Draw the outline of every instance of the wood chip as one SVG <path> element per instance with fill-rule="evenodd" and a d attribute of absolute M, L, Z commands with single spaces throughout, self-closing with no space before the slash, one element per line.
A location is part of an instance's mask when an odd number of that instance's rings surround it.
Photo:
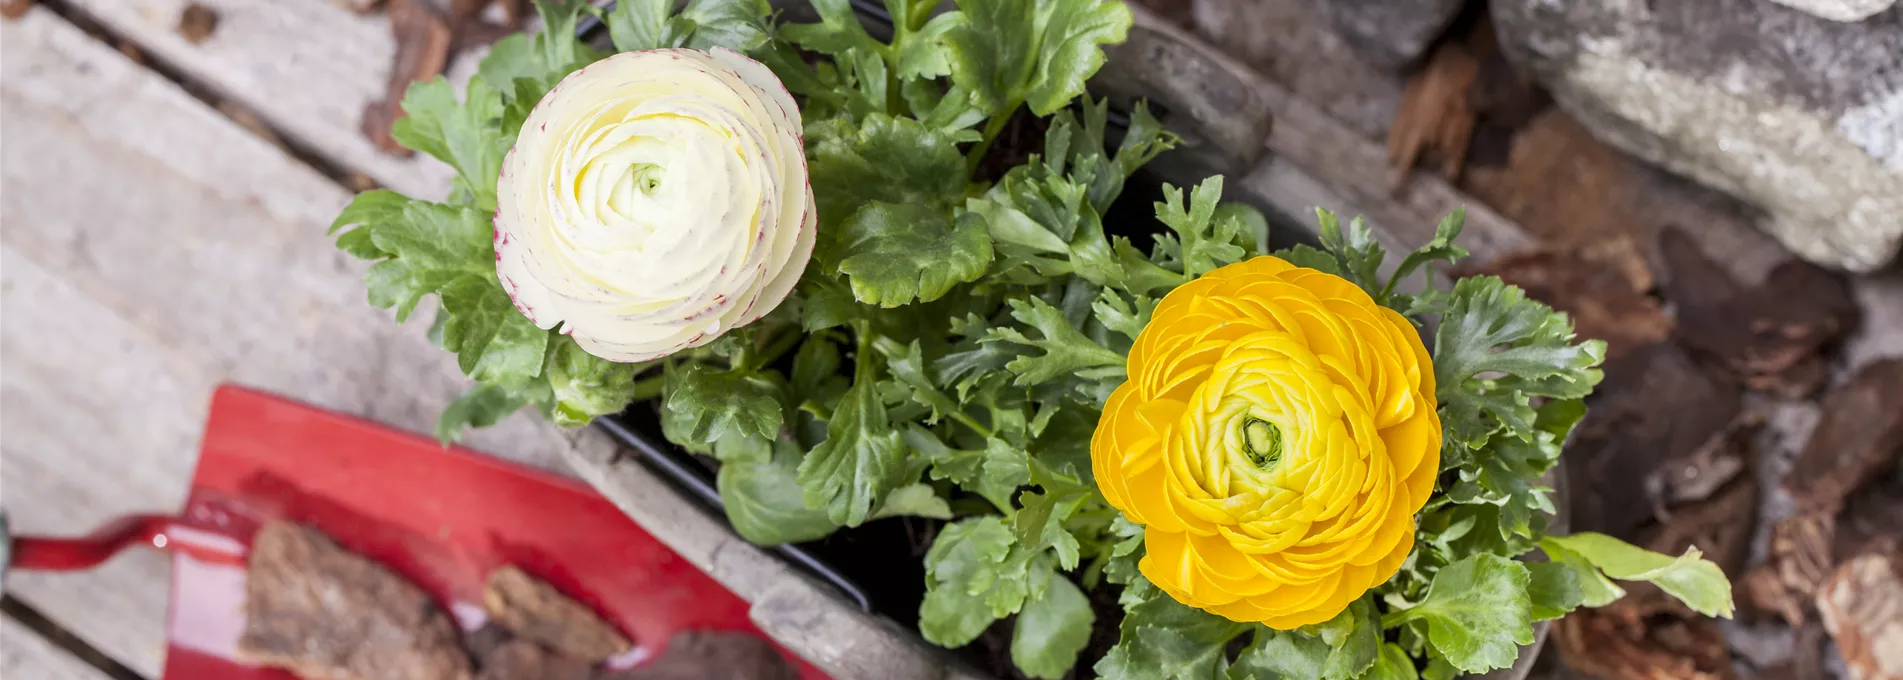
<path fill-rule="evenodd" d="M 1659 616 L 1655 606 L 1670 599 L 1663 596 L 1645 599 L 1629 596 L 1602 609 L 1580 609 L 1559 620 L 1552 631 L 1566 665 L 1580 673 L 1602 680 L 1731 680 L 1737 677 L 1720 631 L 1709 619 L 1698 617 Z"/>
<path fill-rule="evenodd" d="M 365 135 L 382 150 L 393 155 L 406 157 L 412 154 L 391 136 L 392 125 L 403 116 L 401 101 L 411 83 L 432 78 L 442 73 L 447 63 L 453 36 L 447 17 L 428 4 L 428 0 L 391 0 L 388 13 L 397 48 L 393 66 L 386 86 L 384 98 L 367 103 L 362 117 L 362 128 Z"/>
<path fill-rule="evenodd" d="M 1608 363 L 1592 409 L 1573 435 L 1562 459 L 1572 484 L 1595 492 L 1572 494 L 1573 529 L 1629 536 L 1653 519 L 1657 508 L 1669 505 L 1658 489 L 1649 489 L 1641 482 L 1672 461 L 1685 460 L 1733 426 L 1741 411 L 1741 390 L 1714 377 L 1709 369 L 1694 362 L 1673 343 L 1659 343 L 1631 351 L 1627 355 Z"/>
<path fill-rule="evenodd" d="M 1842 564 L 1817 596 L 1816 603 L 1825 627 L 1834 639 L 1853 680 L 1903 680 L 1903 552 L 1894 536 L 1888 542 Z"/>
<path fill-rule="evenodd" d="M 1866 483 L 1846 499 L 1844 508 L 1837 518 L 1837 531 L 1832 553 L 1840 563 L 1852 556 L 1866 552 L 1873 542 L 1895 536 L 1903 536 L 1903 471 L 1899 471 Z"/>
<path fill-rule="evenodd" d="M 238 644 L 239 657 L 254 663 L 289 669 L 306 678 L 417 680 L 459 680 L 469 677 L 469 662 L 459 644 L 456 625 L 422 590 L 377 563 L 347 551 L 313 529 L 287 522 L 273 522 L 260 529 L 253 543 L 246 582 L 245 625 Z"/>
<path fill-rule="evenodd" d="M 703 680 L 711 678 L 726 680 L 795 680 L 799 674 L 768 642 L 754 635 L 734 632 L 690 631 L 673 635 L 661 657 L 652 662 L 633 669 L 603 675 L 600 680 Z"/>
<path fill-rule="evenodd" d="M 630 641 L 584 605 L 564 595 L 549 584 L 530 576 L 517 567 L 507 566 L 492 572 L 487 581 L 484 592 L 484 605 L 493 618 L 517 637 L 541 644 L 557 652 L 591 663 L 597 663 L 631 649 Z"/>
<path fill-rule="evenodd" d="M 558 654 L 530 641 L 518 638 L 503 642 L 479 658 L 480 671 L 475 680 L 590 680 L 594 674 L 591 664 Z"/>
<path fill-rule="evenodd" d="M 1749 475 L 1734 475 L 1728 483 L 1694 503 L 1673 509 L 1667 515 L 1660 517 L 1662 524 L 1652 537 L 1645 541 L 1645 547 L 1656 552 L 1672 555 L 1682 554 L 1687 548 L 1696 547 L 1728 574 L 1734 576 L 1742 574 L 1749 554 L 1750 542 L 1757 523 L 1757 508 L 1760 495 L 1757 481 Z"/>
<path fill-rule="evenodd" d="M 1476 121 L 1476 115 L 1468 97 L 1479 71 L 1479 63 L 1468 47 L 1455 43 L 1444 43 L 1435 49 L 1422 69 L 1410 78 L 1387 138 L 1391 188 L 1397 190 L 1405 184 L 1417 161 L 1429 157 L 1439 159 L 1441 174 L 1451 181 L 1459 179 Z"/>
<path fill-rule="evenodd" d="M 215 10 L 200 4 L 194 3 L 187 5 L 181 13 L 177 29 L 178 33 L 187 41 L 193 44 L 201 44 L 211 36 L 217 28 L 219 16 Z"/>
<path fill-rule="evenodd" d="M 1657 300 L 1648 294 L 1655 281 L 1633 241 L 1618 235 L 1595 244 L 1569 248 L 1553 248 L 1509 254 L 1493 261 L 1479 272 L 1497 275 L 1507 282 L 1523 288 L 1532 297 L 1570 315 L 1579 336 L 1607 340 L 1609 359 L 1616 359 L 1633 350 L 1663 341 L 1670 336 L 1672 325 Z"/>
<path fill-rule="evenodd" d="M 1773 525 L 1769 550 L 1763 563 L 1747 574 L 1741 586 L 1743 600 L 1759 614 L 1776 614 L 1792 626 L 1802 627 L 1810 621 L 1809 603 L 1829 576 L 1834 565 L 1830 551 L 1835 533 L 1835 516 L 1830 513 L 1808 513 L 1787 518 Z"/>
<path fill-rule="evenodd" d="M 331 0 L 332 4 L 360 15 L 372 13 L 384 4 L 384 0 Z"/>
<path fill-rule="evenodd" d="M 1890 359 L 1871 363 L 1826 397 L 1821 407 L 1822 418 L 1782 485 L 1801 509 L 1820 512 L 1835 511 L 1852 492 L 1903 455 L 1903 359 Z"/>
<path fill-rule="evenodd" d="M 0 17 L 8 20 L 17 19 L 24 15 L 36 4 L 34 0 L 0 0 Z"/>
<path fill-rule="evenodd" d="M 1678 322 L 1674 336 L 1690 350 L 1728 372 L 1749 388 L 1771 392 L 1789 398 L 1803 398 L 1816 392 L 1828 378 L 1823 353 L 1855 329 L 1860 313 L 1846 280 L 1840 275 L 1794 259 L 1775 267 L 1761 285 L 1741 289 L 1684 234 L 1673 227 L 1660 235 L 1660 253 L 1672 278 L 1665 283 L 1665 298 L 1677 308 Z"/>

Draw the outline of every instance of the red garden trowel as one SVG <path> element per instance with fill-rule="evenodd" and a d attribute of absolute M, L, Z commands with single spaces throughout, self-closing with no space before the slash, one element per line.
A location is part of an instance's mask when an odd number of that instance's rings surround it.
<path fill-rule="evenodd" d="M 515 565 L 591 607 L 635 642 L 637 650 L 610 663 L 633 666 L 663 653 L 670 636 L 685 630 L 757 631 L 748 619 L 748 604 L 671 551 L 588 487 L 572 480 L 440 444 L 435 441 L 242 388 L 224 387 L 217 391 L 188 501 L 178 516 L 129 516 L 79 539 L 13 538 L 9 569 L 62 571 L 91 568 L 131 545 L 164 550 L 173 555 L 165 680 L 288 680 L 292 675 L 236 660 L 236 645 L 243 627 L 247 546 L 259 525 L 285 518 L 320 529 L 346 548 L 378 562 L 430 592 L 468 631 L 484 623 L 481 593 L 485 578 L 496 567 Z M 803 680 L 824 680 L 824 674 L 782 650 L 798 667 Z"/>

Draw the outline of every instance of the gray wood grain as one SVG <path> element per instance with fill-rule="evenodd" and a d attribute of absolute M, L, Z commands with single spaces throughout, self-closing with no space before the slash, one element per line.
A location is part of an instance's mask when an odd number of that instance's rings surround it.
<path fill-rule="evenodd" d="M 0 678 L 27 680 L 107 680 L 108 676 L 97 669 L 79 660 L 64 650 L 54 646 L 36 633 L 9 617 L 0 617 Z"/>
<path fill-rule="evenodd" d="M 297 142 L 345 168 L 364 173 L 381 184 L 410 195 L 436 199 L 446 194 L 452 170 L 422 155 L 404 159 L 380 152 L 358 131 L 364 105 L 381 97 L 396 47 L 384 14 L 357 15 L 324 0 L 71 0 L 70 5 L 217 94 L 242 105 Z M 179 16 L 190 3 L 206 6 L 219 14 L 216 30 L 200 44 L 187 41 L 177 31 Z"/>
<path fill-rule="evenodd" d="M 468 386 L 449 356 L 423 339 L 427 310 L 405 328 L 364 303 L 363 265 L 336 252 L 323 231 L 349 193 L 202 104 L 177 87 L 41 8 L 0 26 L 0 147 L 0 355 L 0 493 L 18 534 L 78 534 L 120 513 L 175 510 L 187 488 L 211 391 L 219 382 L 236 381 L 411 430 L 428 431 L 440 409 Z M 63 575 L 20 573 L 9 576 L 8 590 L 135 671 L 155 678 L 161 665 L 168 566 L 162 555 L 128 554 L 93 572 Z M 473 438 L 471 445 L 540 466 L 558 466 L 546 426 L 526 412 Z"/>

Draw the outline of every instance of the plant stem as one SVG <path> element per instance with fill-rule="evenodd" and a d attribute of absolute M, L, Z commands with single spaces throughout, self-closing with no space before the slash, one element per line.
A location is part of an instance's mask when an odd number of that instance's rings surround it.
<path fill-rule="evenodd" d="M 661 374 L 634 381 L 632 401 L 644 401 L 660 397 L 664 389 L 665 375 Z"/>
<path fill-rule="evenodd" d="M 994 431 L 990 428 L 983 425 L 961 410 L 951 412 L 950 416 L 953 420 L 962 424 L 970 428 L 975 432 L 987 438 L 994 437 Z"/>
<path fill-rule="evenodd" d="M 982 133 L 982 138 L 972 149 L 967 157 L 968 175 L 974 174 L 988 152 L 991 146 L 1015 113 L 1022 102 L 1012 101 L 1007 104 L 998 115 L 993 116 L 987 123 Z"/>
<path fill-rule="evenodd" d="M 779 358 L 799 345 L 804 339 L 804 334 L 795 329 L 788 332 L 783 332 L 759 352 L 757 365 L 752 368 L 758 368 L 770 365 Z"/>

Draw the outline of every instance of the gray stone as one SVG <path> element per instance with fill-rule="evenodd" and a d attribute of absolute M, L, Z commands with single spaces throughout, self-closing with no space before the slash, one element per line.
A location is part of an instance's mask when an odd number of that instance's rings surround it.
<path fill-rule="evenodd" d="M 1903 238 L 1903 6 L 1855 23 L 1837 23 L 1764 0 L 1610 0 L 1603 2 L 1555 2 L 1551 0 L 1496 0 L 1492 7 L 1503 49 L 1551 90 L 1559 104 L 1605 142 L 1750 203 L 1764 212 L 1759 224 L 1799 255 L 1819 264 L 1870 272 L 1893 259 Z"/>
<path fill-rule="evenodd" d="M 1890 8 L 1897 0 L 1773 0 L 1781 4 L 1801 10 L 1822 18 L 1843 22 L 1860 21 Z"/>
<path fill-rule="evenodd" d="M 1328 0 L 1320 4 L 1326 8 L 1335 31 L 1369 63 L 1390 70 L 1401 70 L 1417 61 L 1449 25 L 1465 4 L 1464 0 Z"/>

